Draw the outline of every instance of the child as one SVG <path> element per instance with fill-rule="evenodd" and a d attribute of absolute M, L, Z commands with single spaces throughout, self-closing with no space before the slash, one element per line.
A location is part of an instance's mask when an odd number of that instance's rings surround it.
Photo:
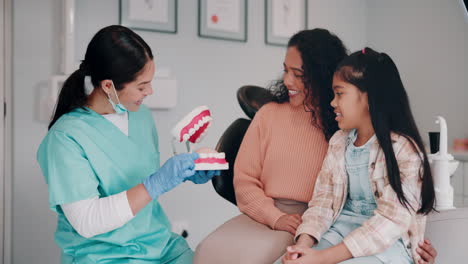
<path fill-rule="evenodd" d="M 309 208 L 302 217 L 303 223 L 297 228 L 296 237 L 297 245 L 289 248 L 283 260 L 286 264 L 301 263 L 313 264 L 318 263 L 418 263 L 420 257 L 416 250 L 424 235 L 426 215 L 433 210 L 435 197 L 433 183 L 429 165 L 422 141 L 410 109 L 408 98 L 395 64 L 387 54 L 377 52 L 369 48 L 349 55 L 338 66 L 333 79 L 333 88 L 335 96 L 331 104 L 334 109 L 340 130 L 330 139 L 328 151 L 318 177 L 312 199 L 309 203 Z"/>

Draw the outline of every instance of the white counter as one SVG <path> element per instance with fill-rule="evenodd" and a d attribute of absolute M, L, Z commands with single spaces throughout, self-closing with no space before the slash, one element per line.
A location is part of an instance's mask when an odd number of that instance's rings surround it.
<path fill-rule="evenodd" d="M 457 160 L 464 162 L 468 162 L 468 151 L 462 151 L 464 152 L 457 151 L 453 151 L 451 152 L 450 152 L 454 157 Z"/>

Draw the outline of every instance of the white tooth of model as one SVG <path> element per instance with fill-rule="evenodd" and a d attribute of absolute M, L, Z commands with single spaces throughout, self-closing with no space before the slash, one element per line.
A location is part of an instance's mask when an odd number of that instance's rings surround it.
<path fill-rule="evenodd" d="M 440 126 L 440 133 L 439 152 L 432 154 L 428 155 L 429 160 L 432 174 L 434 180 L 434 184 L 436 196 L 436 210 L 446 210 L 455 208 L 453 204 L 454 199 L 454 195 L 453 188 L 450 183 L 450 177 L 455 171 L 459 164 L 452 155 L 448 153 L 447 148 L 447 128 L 446 121 L 442 116 L 438 116 L 436 121 Z"/>
<path fill-rule="evenodd" d="M 191 136 L 195 133 L 195 129 L 194 128 L 190 128 L 189 131 L 189 135 Z"/>

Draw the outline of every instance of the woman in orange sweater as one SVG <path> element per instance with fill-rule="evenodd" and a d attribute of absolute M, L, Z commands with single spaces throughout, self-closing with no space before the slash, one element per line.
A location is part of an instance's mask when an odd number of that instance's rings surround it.
<path fill-rule="evenodd" d="M 274 85 L 275 102 L 263 106 L 256 114 L 243 139 L 234 167 L 234 181 L 237 203 L 242 214 L 228 221 L 207 237 L 197 248 L 194 263 L 272 263 L 282 255 L 286 247 L 291 243 L 297 227 L 301 222 L 301 215 L 307 208 L 307 203 L 312 196 L 316 177 L 321 167 L 328 145 L 327 141 L 338 128 L 334 118 L 333 110 L 329 104 L 333 97 L 331 86 L 333 73 L 337 65 L 346 55 L 346 49 L 341 40 L 327 30 L 321 29 L 300 31 L 290 39 L 283 66 L 284 70 L 283 79 Z"/>

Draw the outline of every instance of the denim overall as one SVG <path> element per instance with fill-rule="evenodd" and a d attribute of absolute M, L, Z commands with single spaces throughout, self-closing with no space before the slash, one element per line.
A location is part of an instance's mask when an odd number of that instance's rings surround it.
<path fill-rule="evenodd" d="M 349 132 L 346 151 L 345 166 L 348 177 L 348 193 L 346 201 L 342 211 L 329 230 L 323 235 L 321 242 L 316 246 L 320 248 L 329 246 L 319 244 L 338 245 L 343 239 L 346 236 L 354 230 L 360 227 L 363 223 L 374 215 L 374 211 L 377 207 L 370 183 L 368 172 L 370 149 L 372 143 L 376 138 L 375 134 L 365 145 L 358 147 L 354 146 L 354 142 L 357 137 L 356 130 Z M 389 248 L 383 252 L 370 257 L 358 258 L 346 261 L 341 263 L 383 263 L 406 264 L 413 264 L 413 261 L 401 238 Z"/>

